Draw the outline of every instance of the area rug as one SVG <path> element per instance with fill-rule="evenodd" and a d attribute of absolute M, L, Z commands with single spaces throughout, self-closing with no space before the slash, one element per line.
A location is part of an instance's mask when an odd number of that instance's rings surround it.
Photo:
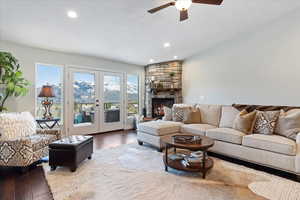
<path fill-rule="evenodd" d="M 246 200 L 263 199 L 269 199 L 300 200 L 300 184 L 289 180 L 251 169 L 214 158 L 214 167 L 207 175 L 205 180 L 201 179 L 201 174 L 189 173 L 185 173 L 175 170 L 164 171 L 164 165 L 162 159 L 163 154 L 146 147 L 134 144 L 130 144 L 115 148 L 96 151 L 93 155 L 93 159 L 85 161 L 80 166 L 75 173 L 71 173 L 68 168 L 59 168 L 55 171 L 51 171 L 47 164 L 43 165 L 45 175 L 53 196 L 54 200 L 186 200 L 235 200 L 242 199 Z"/>

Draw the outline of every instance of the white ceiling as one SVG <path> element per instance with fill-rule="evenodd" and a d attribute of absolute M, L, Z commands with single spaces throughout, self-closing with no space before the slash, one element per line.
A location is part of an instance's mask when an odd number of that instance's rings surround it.
<path fill-rule="evenodd" d="M 0 0 L 0 34 L 1 39 L 36 47 L 102 57 L 142 65 L 147 64 L 152 57 L 156 62 L 172 60 L 175 55 L 180 59 L 184 59 L 226 40 L 232 39 L 239 33 L 256 30 L 256 28 L 300 7 L 300 0 L 224 0 L 223 6 L 216 6 L 193 4 L 189 11 L 190 19 L 179 23 L 179 14 L 175 7 L 168 8 L 152 15 L 145 12 L 151 8 L 168 2 L 171 0 Z M 69 9 L 75 10 L 80 15 L 78 19 L 70 19 L 65 15 Z M 162 45 L 166 42 L 170 42 L 172 47 L 165 49 Z"/>

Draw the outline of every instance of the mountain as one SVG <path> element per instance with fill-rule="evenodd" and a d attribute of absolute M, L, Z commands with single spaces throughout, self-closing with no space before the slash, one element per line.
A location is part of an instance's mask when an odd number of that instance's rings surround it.
<path fill-rule="evenodd" d="M 94 86 L 93 84 L 88 82 L 82 81 L 75 81 L 73 85 L 73 86 L 75 93 L 75 102 L 86 103 L 94 103 L 94 92 L 95 94 Z M 104 97 L 106 102 L 119 102 L 120 97 L 119 88 L 114 85 L 109 85 L 107 84 L 105 88 L 107 89 L 104 92 Z M 135 83 L 128 82 L 127 87 L 128 101 L 131 102 L 137 102 L 138 100 L 138 87 Z M 60 103 L 62 98 L 62 89 L 61 85 L 51 85 L 54 91 L 55 95 L 55 97 L 51 99 L 56 103 Z M 39 94 L 41 87 L 37 88 L 37 93 Z M 39 98 L 39 102 L 40 101 L 44 98 Z"/>

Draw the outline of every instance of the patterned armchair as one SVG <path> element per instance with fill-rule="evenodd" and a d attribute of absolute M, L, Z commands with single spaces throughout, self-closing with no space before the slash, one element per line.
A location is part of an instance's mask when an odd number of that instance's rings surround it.
<path fill-rule="evenodd" d="M 61 138 L 61 131 L 56 129 L 47 130 L 42 128 L 41 130 L 37 130 L 35 134 L 29 136 L 17 138 L 12 140 L 5 140 L 0 138 L 0 166 L 13 167 L 26 167 L 46 156 L 48 156 L 48 144 L 52 142 Z"/>

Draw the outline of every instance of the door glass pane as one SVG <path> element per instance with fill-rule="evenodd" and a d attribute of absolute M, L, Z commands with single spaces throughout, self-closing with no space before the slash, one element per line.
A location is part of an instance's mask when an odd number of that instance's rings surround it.
<path fill-rule="evenodd" d="M 137 75 L 127 75 L 127 104 L 128 102 L 127 108 L 127 112 L 128 116 L 132 116 L 139 113 L 139 80 Z"/>
<path fill-rule="evenodd" d="M 74 107 L 74 113 L 73 120 L 75 125 L 89 125 L 94 123 L 95 111 L 95 75 L 91 73 L 87 73 L 77 72 L 75 74 L 74 72 L 73 83 Z"/>
<path fill-rule="evenodd" d="M 118 122 L 120 121 L 120 112 L 121 94 L 121 80 L 120 76 L 106 75 L 104 75 L 104 119 L 105 123 Z"/>

